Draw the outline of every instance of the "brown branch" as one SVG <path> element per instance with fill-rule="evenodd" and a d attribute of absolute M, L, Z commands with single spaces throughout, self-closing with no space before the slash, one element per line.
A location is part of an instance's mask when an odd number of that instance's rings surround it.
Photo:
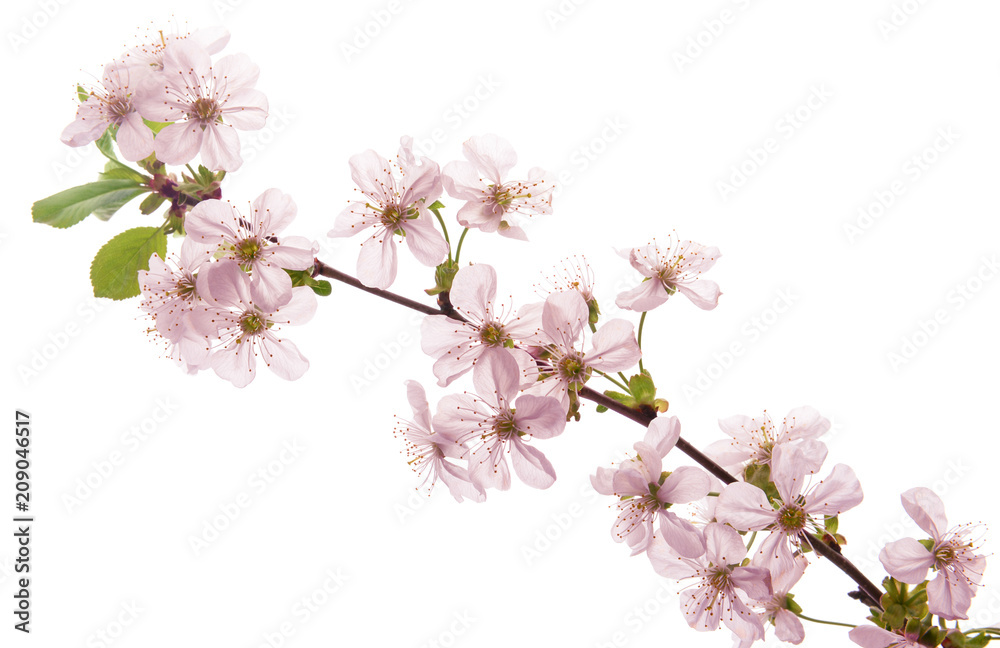
<path fill-rule="evenodd" d="M 392 302 L 429 315 L 445 315 L 461 321 L 466 320 L 452 309 L 446 295 L 441 301 L 443 308 L 436 308 L 387 291 L 366 286 L 356 279 L 315 259 L 314 273 L 333 279 Z M 870 607 L 882 608 L 879 601 L 883 592 L 874 584 L 854 565 L 836 549 L 803 533 L 802 540 L 846 574 L 859 586 L 859 591 L 850 594 Z M 656 413 L 646 413 L 629 407 L 589 387 L 584 387 L 578 391 L 579 396 L 603 406 L 645 427 L 656 417 Z M 681 437 L 675 447 L 726 484 L 737 482 L 737 478 Z"/>

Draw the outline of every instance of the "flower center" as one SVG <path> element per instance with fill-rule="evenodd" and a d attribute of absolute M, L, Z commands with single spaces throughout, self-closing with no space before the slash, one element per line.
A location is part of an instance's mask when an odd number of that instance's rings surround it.
<path fill-rule="evenodd" d="M 108 111 L 116 123 L 120 124 L 122 119 L 130 112 L 132 108 L 130 99 L 126 97 L 114 96 L 105 102 Z"/>
<path fill-rule="evenodd" d="M 730 576 L 730 572 L 727 566 L 718 566 L 707 578 L 708 583 L 715 591 L 724 591 L 729 588 L 731 579 Z"/>
<path fill-rule="evenodd" d="M 503 345 L 505 338 L 503 327 L 499 322 L 493 321 L 482 327 L 480 331 L 480 337 L 482 342 L 487 346 L 498 347 Z"/>
<path fill-rule="evenodd" d="M 797 503 L 784 506 L 779 512 L 778 517 L 778 523 L 781 528 L 787 532 L 794 532 L 799 531 L 805 528 L 807 516 L 804 510 Z"/>
<path fill-rule="evenodd" d="M 249 238 L 239 241 L 234 248 L 236 257 L 240 261 L 241 265 L 245 265 L 257 260 L 262 247 L 256 238 Z"/>
<path fill-rule="evenodd" d="M 938 547 L 935 553 L 936 564 L 939 568 L 954 562 L 956 559 L 956 553 L 955 548 L 951 542 L 947 542 Z"/>
<path fill-rule="evenodd" d="M 250 336 L 258 334 L 267 327 L 267 322 L 261 317 L 260 313 L 255 312 L 251 313 L 247 312 L 242 316 L 239 323 L 241 331 L 245 334 Z"/>
<path fill-rule="evenodd" d="M 514 414 L 513 410 L 508 410 L 497 415 L 494 421 L 493 428 L 493 432 L 502 440 L 507 440 L 520 435 L 519 431 L 516 426 L 514 420 Z"/>
<path fill-rule="evenodd" d="M 188 113 L 189 117 L 196 119 L 206 125 L 216 121 L 221 117 L 221 112 L 218 103 L 214 99 L 206 98 L 199 98 L 192 103 L 190 112 Z"/>
<path fill-rule="evenodd" d="M 572 353 L 565 356 L 558 362 L 557 367 L 560 377 L 571 383 L 582 383 L 586 381 L 588 371 L 581 354 Z"/>

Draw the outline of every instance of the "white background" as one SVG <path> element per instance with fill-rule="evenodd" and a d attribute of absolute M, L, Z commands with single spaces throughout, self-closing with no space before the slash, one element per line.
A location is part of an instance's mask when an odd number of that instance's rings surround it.
<path fill-rule="evenodd" d="M 853 465 L 867 493 L 863 505 L 841 518 L 847 553 L 878 583 L 877 544 L 909 534 L 898 493 L 921 484 L 942 492 L 952 521 L 1000 522 L 995 498 L 998 288 L 983 260 L 1000 251 L 995 201 L 999 59 L 995 33 L 1000 7 L 990 2 L 847 1 L 834 4 L 771 1 L 686 3 L 386 1 L 313 5 L 300 2 L 175 2 L 154 15 L 138 3 L 20 0 L 5 4 L 5 210 L 0 226 L 0 272 L 5 286 L 3 412 L 26 408 L 33 415 L 33 634 L 25 638 L 5 611 L 2 645 L 91 646 L 432 645 L 490 646 L 729 645 L 728 632 L 701 635 L 685 626 L 671 584 L 609 537 L 614 512 L 588 488 L 588 475 L 629 449 L 644 431 L 629 421 L 591 411 L 557 439 L 536 444 L 555 464 L 560 479 L 545 492 L 518 485 L 480 505 L 455 503 L 443 489 L 422 499 L 392 431 L 396 413 L 409 417 L 402 380 L 419 379 L 440 398 L 418 340 L 419 319 L 393 305 L 338 285 L 313 322 L 289 335 L 313 363 L 303 380 L 288 384 L 266 373 L 242 391 L 209 374 L 185 376 L 146 337 L 135 303 L 91 299 L 88 263 L 100 245 L 123 229 L 156 221 L 129 205 L 106 224 L 92 218 L 66 232 L 30 222 L 32 201 L 94 179 L 100 156 L 64 148 L 57 136 L 74 115 L 74 85 L 99 75 L 103 63 L 160 29 L 225 25 L 234 35 L 226 52 L 246 52 L 258 65 L 272 111 L 267 131 L 247 140 L 247 163 L 224 186 L 227 197 L 244 203 L 272 185 L 294 196 L 301 214 L 289 232 L 319 239 L 325 261 L 353 273 L 358 243 L 324 238 L 352 191 L 347 157 L 370 147 L 394 156 L 400 134 L 426 139 L 440 129 L 432 156 L 442 164 L 459 156 L 463 139 L 492 131 L 509 139 L 520 155 L 517 174 L 537 165 L 564 175 L 554 214 L 529 224 L 530 245 L 471 232 L 462 257 L 497 265 L 502 291 L 530 301 L 542 273 L 570 253 L 588 256 L 605 310 L 635 276 L 613 250 L 677 233 L 723 250 L 712 275 L 725 292 L 716 311 L 704 312 L 678 297 L 649 316 L 645 361 L 689 439 L 702 447 L 719 438 L 718 417 L 812 405 L 834 422 L 829 461 Z M 860 624 L 866 610 L 843 595 L 853 584 L 821 563 L 811 568 L 796 598 L 810 615 Z M 404 253 L 395 290 L 418 298 L 432 274 Z M 9 532 L 0 543 L 0 610 L 12 608 L 14 544 Z M 244 492 L 251 503 L 205 550 L 191 545 Z M 997 624 L 1000 593 L 989 570 L 974 622 Z M 845 229 L 898 180 L 904 192 L 851 237 Z M 3 510 L 13 515 L 13 434 L 3 442 Z M 846 645 L 846 630 L 810 626 L 805 646 Z M 724 196 L 720 187 L 742 163 L 751 173 L 742 187 Z M 775 145 L 762 165 L 746 161 L 770 137 Z M 906 338 L 920 345 L 911 359 L 892 364 Z M 941 310 L 947 321 L 927 337 L 919 327 Z M 277 463 L 287 442 L 304 448 L 290 462 Z M 268 468 L 281 473 L 262 489 L 253 475 Z M 117 451 L 120 463 L 103 478 L 96 471 Z M 914 156 L 933 159 L 916 178 Z M 139 443 L 129 429 L 144 426 L 151 433 Z M 300 600 L 324 601 L 306 616 Z M 957 286 L 979 291 L 958 299 Z"/>

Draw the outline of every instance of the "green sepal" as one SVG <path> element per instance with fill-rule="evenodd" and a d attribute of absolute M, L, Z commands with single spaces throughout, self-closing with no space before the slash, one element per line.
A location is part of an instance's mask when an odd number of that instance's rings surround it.
<path fill-rule="evenodd" d="M 123 179 L 119 178 L 99 181 L 68 189 L 36 202 L 32 206 L 32 217 L 35 222 L 44 223 L 57 228 L 68 228 L 78 223 L 92 213 L 99 213 L 108 216 L 135 197 L 149 190 L 133 179 Z"/>
<path fill-rule="evenodd" d="M 656 389 L 653 381 L 648 372 L 641 372 L 641 373 L 631 376 L 628 383 L 629 390 L 635 401 L 639 404 L 644 404 L 653 406 L 656 399 Z"/>
<path fill-rule="evenodd" d="M 435 287 L 425 290 L 425 293 L 431 296 L 437 295 L 443 292 L 447 292 L 451 290 L 453 280 L 459 269 L 458 264 L 451 260 L 447 260 L 435 268 Z"/>
<path fill-rule="evenodd" d="M 332 294 L 332 286 L 330 282 L 325 280 L 318 280 L 312 276 L 309 270 L 291 270 L 285 269 L 285 272 L 291 277 L 293 287 L 306 286 L 312 289 L 314 293 L 320 296 L 328 296 Z"/>
<path fill-rule="evenodd" d="M 600 309 L 598 303 L 596 299 L 593 298 L 587 302 L 589 313 L 589 324 L 595 325 L 598 323 L 600 315 Z"/>
<path fill-rule="evenodd" d="M 152 193 L 141 202 L 139 206 L 140 212 L 145 215 L 153 214 L 166 200 L 163 195 L 156 193 Z"/>
<path fill-rule="evenodd" d="M 84 103 L 90 97 L 90 93 L 81 85 L 77 85 L 76 92 L 77 90 L 77 96 L 80 103 Z"/>
<path fill-rule="evenodd" d="M 892 603 L 886 607 L 882 615 L 882 620 L 890 627 L 895 630 L 902 629 L 906 620 L 906 612 L 904 607 L 897 603 Z"/>
<path fill-rule="evenodd" d="M 139 270 L 149 270 L 149 260 L 152 254 L 157 253 L 161 259 L 165 257 L 167 244 L 166 236 L 161 227 L 141 227 L 127 230 L 114 237 L 99 250 L 92 263 L 90 273 L 95 296 L 120 300 L 136 296 L 140 293 L 138 278 Z"/>
<path fill-rule="evenodd" d="M 827 532 L 832 535 L 836 536 L 839 528 L 839 520 L 837 516 L 825 516 L 824 526 Z"/>
<path fill-rule="evenodd" d="M 604 405 L 598 404 L 596 407 L 596 412 L 601 413 L 607 412 L 608 408 Z"/>
<path fill-rule="evenodd" d="M 606 390 L 603 394 L 629 408 L 635 408 L 637 404 L 636 400 L 630 395 L 610 390 Z"/>
<path fill-rule="evenodd" d="M 766 464 L 751 463 L 744 468 L 744 481 L 758 487 L 765 492 L 771 502 L 775 502 L 780 501 L 780 497 L 775 486 L 770 479 L 770 467 Z M 803 551 L 809 549 L 808 544 L 802 544 Z"/>

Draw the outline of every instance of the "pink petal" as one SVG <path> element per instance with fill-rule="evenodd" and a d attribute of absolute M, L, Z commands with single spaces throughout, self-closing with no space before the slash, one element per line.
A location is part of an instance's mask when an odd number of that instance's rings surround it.
<path fill-rule="evenodd" d="M 777 611 L 774 618 L 775 630 L 775 634 L 779 640 L 794 644 L 800 644 L 804 638 L 804 628 L 798 617 L 793 613 L 785 608 Z"/>
<path fill-rule="evenodd" d="M 711 481 L 706 473 L 699 468 L 688 466 L 682 466 L 673 471 L 662 484 L 657 493 L 657 497 L 660 501 L 678 504 L 691 502 L 705 497 L 711 489 Z"/>
<path fill-rule="evenodd" d="M 184 226 L 190 240 L 214 250 L 226 237 L 233 238 L 238 228 L 239 212 L 229 203 L 221 200 L 211 199 L 199 203 L 185 216 Z"/>
<path fill-rule="evenodd" d="M 224 124 L 211 124 L 205 128 L 204 137 L 202 141 L 201 154 L 204 165 L 209 169 L 215 171 L 225 171 L 229 172 L 238 170 L 242 165 L 243 161 L 240 155 L 240 144 L 239 137 L 232 125 Z"/>
<path fill-rule="evenodd" d="M 589 317 L 589 308 L 580 293 L 575 291 L 550 294 L 546 299 L 542 317 L 544 331 L 554 342 L 568 349 L 573 347 Z"/>
<path fill-rule="evenodd" d="M 451 197 L 461 200 L 478 202 L 485 197 L 484 185 L 478 172 L 472 164 L 464 161 L 454 161 L 445 165 L 441 178 L 444 187 Z"/>
<path fill-rule="evenodd" d="M 383 289 L 390 287 L 396 277 L 397 267 L 397 256 L 394 241 L 391 234 L 383 228 L 379 228 L 371 235 L 366 238 L 362 243 L 357 265 L 358 277 L 361 282 L 367 286 Z"/>
<path fill-rule="evenodd" d="M 253 271 L 251 294 L 257 307 L 268 313 L 272 313 L 290 301 L 292 296 L 292 281 L 289 275 L 282 269 L 276 265 L 268 265 L 256 264 Z"/>
<path fill-rule="evenodd" d="M 247 386 L 256 377 L 256 357 L 251 343 L 242 343 L 235 345 L 236 348 L 216 352 L 210 358 L 211 367 L 219 377 L 230 381 L 235 386 L 241 388 Z"/>
<path fill-rule="evenodd" d="M 407 398 L 413 413 L 413 421 L 426 432 L 430 433 L 432 429 L 431 415 L 427 399 L 425 390 L 418 381 L 408 380 L 404 383 L 407 389 Z"/>
<path fill-rule="evenodd" d="M 664 457 L 675 446 L 680 437 L 680 423 L 676 416 L 670 416 L 668 417 L 657 417 L 648 425 L 646 433 L 643 440 L 644 443 L 654 448 L 659 457 Z"/>
<path fill-rule="evenodd" d="M 285 380 L 295 380 L 301 377 L 309 367 L 309 361 L 303 356 L 292 342 L 286 339 L 278 339 L 271 331 L 263 334 L 259 345 L 261 352 L 262 359 L 272 372 Z"/>
<path fill-rule="evenodd" d="M 475 264 L 461 268 L 455 276 L 449 296 L 453 305 L 474 319 L 485 323 L 492 319 L 491 306 L 495 299 L 497 288 L 496 272 L 492 266 L 485 264 Z"/>
<path fill-rule="evenodd" d="M 388 160 L 371 150 L 350 157 L 349 163 L 352 178 L 358 187 L 381 207 L 385 206 L 395 200 L 395 181 L 392 177 Z"/>
<path fill-rule="evenodd" d="M 785 418 L 779 437 L 780 441 L 790 441 L 804 439 L 815 439 L 826 433 L 831 427 L 830 421 L 824 417 L 814 408 L 806 406 L 793 409 Z"/>
<path fill-rule="evenodd" d="M 677 283 L 677 290 L 686 296 L 698 307 L 704 310 L 711 310 L 717 307 L 719 298 L 721 294 L 720 288 L 716 282 L 708 280 L 698 280 L 690 283 Z"/>
<path fill-rule="evenodd" d="M 963 579 L 949 578 L 947 571 L 939 571 L 937 576 L 927 584 L 927 589 L 929 612 L 948 620 L 959 620 L 968 618 L 967 614 L 975 593 L 974 589 Z"/>
<path fill-rule="evenodd" d="M 247 55 L 242 53 L 224 56 L 213 64 L 214 76 L 217 82 L 219 95 L 223 96 L 234 93 L 243 88 L 252 87 L 256 82 L 259 76 L 259 67 L 251 61 Z"/>
<path fill-rule="evenodd" d="M 442 460 L 439 475 L 441 480 L 449 489 L 452 496 L 460 503 L 465 498 L 475 502 L 483 502 L 486 498 L 484 491 L 472 482 L 467 469 Z"/>
<path fill-rule="evenodd" d="M 510 403 L 519 390 L 520 380 L 520 370 L 515 360 L 509 354 L 490 354 L 481 358 L 476 364 L 473 374 L 473 381 L 477 394 L 492 406 L 500 408 Z"/>
<path fill-rule="evenodd" d="M 257 90 L 251 89 L 243 89 L 234 93 L 226 99 L 225 103 L 221 110 L 225 122 L 240 130 L 259 130 L 265 126 L 268 113 L 268 102 L 264 94 Z"/>
<path fill-rule="evenodd" d="M 262 256 L 262 260 L 275 267 L 292 270 L 305 270 L 313 267 L 315 260 L 313 249 L 298 247 L 283 241 L 283 243 L 269 245 Z M 308 245 L 308 240 L 302 242 Z M 297 239 L 301 237 L 291 237 Z"/>
<path fill-rule="evenodd" d="M 529 240 L 525 231 L 521 227 L 501 222 L 497 230 L 500 235 L 514 240 L 527 241 Z"/>
<path fill-rule="evenodd" d="M 255 233 L 264 238 L 276 236 L 288 226 L 297 215 L 297 207 L 293 199 L 288 195 L 275 188 L 271 188 L 265 191 L 253 201 L 253 223 L 258 226 Z"/>
<path fill-rule="evenodd" d="M 715 565 L 728 565 L 739 564 L 746 555 L 747 550 L 739 533 L 733 528 L 724 524 L 716 523 L 710 523 L 705 527 L 704 536 L 706 548 L 705 555 L 707 560 Z"/>
<path fill-rule="evenodd" d="M 870 625 L 863 625 L 850 630 L 848 634 L 850 639 L 856 644 L 866 648 L 886 648 L 891 645 L 896 644 L 902 644 L 902 638 L 901 636 L 878 627 Z"/>
<path fill-rule="evenodd" d="M 117 132 L 116 139 L 123 157 L 130 161 L 137 161 L 152 155 L 154 148 L 154 139 L 152 131 L 145 125 L 138 113 L 134 111 L 126 114 Z"/>
<path fill-rule="evenodd" d="M 917 524 L 923 530 L 928 533 L 936 540 L 940 539 L 948 527 L 943 501 L 932 490 L 922 487 L 917 487 L 904 492 L 901 497 L 902 504 L 907 513 Z"/>
<path fill-rule="evenodd" d="M 681 519 L 675 514 L 669 511 L 662 511 L 659 517 L 660 521 L 659 529 L 664 540 L 676 554 L 682 557 L 697 558 L 703 555 L 706 550 L 705 539 L 700 531 L 691 523 Z"/>
<path fill-rule="evenodd" d="M 860 483 L 852 469 L 844 464 L 837 464 L 831 473 L 806 495 L 805 511 L 812 515 L 823 515 L 834 516 L 851 509 L 860 504 L 863 499 L 863 494 Z"/>
<path fill-rule="evenodd" d="M 340 238 L 353 236 L 367 228 L 380 223 L 380 218 L 363 202 L 352 202 L 338 215 L 333 229 L 329 231 L 328 236 Z"/>
<path fill-rule="evenodd" d="M 183 121 L 166 126 L 155 136 L 154 147 L 157 159 L 167 164 L 178 165 L 189 163 L 201 150 L 204 132 L 199 123 L 188 121 Z"/>
<path fill-rule="evenodd" d="M 502 218 L 502 211 L 495 209 L 494 203 L 486 202 L 483 198 L 467 202 L 459 209 L 456 218 L 463 227 L 479 229 L 484 232 L 489 233 L 495 232 L 499 229 Z"/>
<path fill-rule="evenodd" d="M 566 411 L 557 399 L 530 395 L 521 395 L 516 401 L 515 424 L 518 430 L 540 439 L 548 439 L 559 435 L 564 431 L 566 424 Z"/>
<path fill-rule="evenodd" d="M 303 286 L 291 288 L 291 299 L 272 312 L 268 319 L 278 324 L 301 325 L 308 323 L 315 315 L 317 308 L 317 297 L 310 287 Z M 251 295 L 254 289 L 251 284 Z"/>
<path fill-rule="evenodd" d="M 495 184 L 500 184 L 502 180 L 517 162 L 517 155 L 509 143 L 505 140 L 493 134 L 472 137 L 463 143 L 463 152 L 466 158 Z"/>
<path fill-rule="evenodd" d="M 763 567 L 751 566 L 739 567 L 734 569 L 731 576 L 734 586 L 746 592 L 752 599 L 765 601 L 772 598 L 773 592 L 771 581 L 771 572 Z"/>
<path fill-rule="evenodd" d="M 618 295 L 615 302 L 618 307 L 639 312 L 652 310 L 667 301 L 669 296 L 660 280 L 652 279 L 641 283 L 637 286 Z"/>
<path fill-rule="evenodd" d="M 679 580 L 696 575 L 702 567 L 698 562 L 681 556 L 660 536 L 655 536 L 647 548 L 646 553 L 656 573 L 665 577 Z"/>
<path fill-rule="evenodd" d="M 614 495 L 614 490 L 612 480 L 616 470 L 598 466 L 596 474 L 590 477 L 592 487 L 600 494 L 609 496 Z"/>
<path fill-rule="evenodd" d="M 926 579 L 929 568 L 934 565 L 935 561 L 933 554 L 916 540 L 912 538 L 904 538 L 887 544 L 880 552 L 879 559 L 886 570 L 892 577 L 905 583 L 916 584 L 922 583 Z"/>
<path fill-rule="evenodd" d="M 727 523 L 740 530 L 747 531 L 757 531 L 762 530 L 776 521 L 777 513 L 771 506 L 765 493 L 758 487 L 742 482 L 727 485 L 718 498 L 716 509 L 716 518 L 721 522 Z"/>
<path fill-rule="evenodd" d="M 641 356 L 641 352 L 636 341 L 633 326 L 630 322 L 622 319 L 615 319 L 607 322 L 593 335 L 592 348 L 586 355 L 586 362 L 588 366 L 607 372 L 613 372 L 625 370 L 636 364 Z"/>
<path fill-rule="evenodd" d="M 518 477 L 527 485 L 535 488 L 544 489 L 552 485 L 556 479 L 554 468 L 547 458 L 538 450 L 526 444 L 521 440 L 516 438 L 511 441 L 510 452 L 514 470 Z"/>
<path fill-rule="evenodd" d="M 197 280 L 197 291 L 203 295 L 209 295 L 214 302 L 220 306 L 242 310 L 249 310 L 253 302 L 250 293 L 250 278 L 242 271 L 237 263 L 228 260 L 224 260 L 206 266 L 200 271 Z"/>
<path fill-rule="evenodd" d="M 421 263 L 427 266 L 433 267 L 443 262 L 448 255 L 449 247 L 442 234 L 435 226 L 435 222 L 427 218 L 419 217 L 412 220 L 405 221 L 403 228 L 406 233 L 405 240 L 408 248 Z"/>

